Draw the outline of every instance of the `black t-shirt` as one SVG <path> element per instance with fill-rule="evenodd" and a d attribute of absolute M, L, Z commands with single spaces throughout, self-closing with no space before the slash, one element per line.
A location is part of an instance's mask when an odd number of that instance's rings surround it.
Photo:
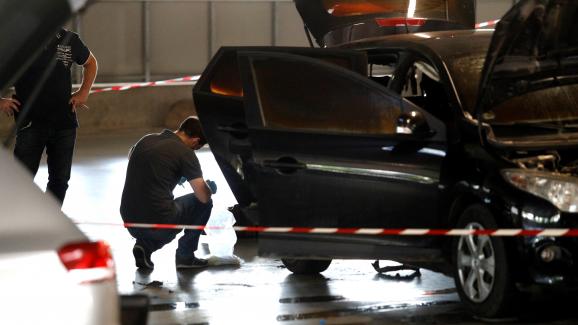
<path fill-rule="evenodd" d="M 78 126 L 76 115 L 69 103 L 71 96 L 71 67 L 73 62 L 80 65 L 85 64 L 91 53 L 76 33 L 61 29 L 33 63 L 15 84 L 16 97 L 22 105 L 26 104 L 46 69 L 55 61 L 55 65 L 41 89 L 26 118 L 25 125 L 31 122 L 36 125 L 60 128 L 74 128 Z"/>
<path fill-rule="evenodd" d="M 181 177 L 191 180 L 202 177 L 202 170 L 194 151 L 188 147 L 172 131 L 166 130 L 161 133 L 148 135 L 139 140 L 131 150 L 122 197 L 120 210 L 122 218 L 126 222 L 151 223 L 170 223 L 176 215 L 173 192 Z"/>

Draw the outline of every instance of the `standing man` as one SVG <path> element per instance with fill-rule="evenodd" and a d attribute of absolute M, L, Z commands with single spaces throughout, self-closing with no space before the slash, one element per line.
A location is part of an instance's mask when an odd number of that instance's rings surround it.
<path fill-rule="evenodd" d="M 165 130 L 161 133 L 145 135 L 131 148 L 120 210 L 124 223 L 206 225 L 212 209 L 211 195 L 216 192 L 215 182 L 204 180 L 200 164 L 194 151 L 200 149 L 206 142 L 198 118 L 189 117 L 184 120 L 176 131 Z M 151 254 L 173 240 L 182 229 L 166 229 L 162 230 L 138 228 L 128 228 L 129 233 L 137 240 L 132 250 L 137 268 L 153 269 L 154 265 L 151 259 Z M 195 254 L 201 231 L 187 229 L 179 240 L 175 258 L 176 268 L 198 268 L 207 266 L 207 260 L 196 258 Z M 185 195 L 174 199 L 173 190 L 182 179 L 188 181 L 194 193 Z"/>
<path fill-rule="evenodd" d="M 62 204 L 68 187 L 78 124 L 76 114 L 76 110 L 81 107 L 86 107 L 86 103 L 97 73 L 97 60 L 76 33 L 61 29 L 54 37 L 28 69 L 15 84 L 15 96 L 11 98 L 0 98 L 0 110 L 8 115 L 14 115 L 17 121 L 20 109 L 26 105 L 31 105 L 17 133 L 14 155 L 35 176 L 43 153 L 46 148 L 49 179 L 46 187 Z M 73 62 L 83 67 L 83 80 L 81 86 L 76 92 L 72 93 L 71 68 Z M 31 98 L 37 87 L 39 91 L 35 100 Z M 50 70 L 44 83 L 41 82 L 48 68 Z"/>

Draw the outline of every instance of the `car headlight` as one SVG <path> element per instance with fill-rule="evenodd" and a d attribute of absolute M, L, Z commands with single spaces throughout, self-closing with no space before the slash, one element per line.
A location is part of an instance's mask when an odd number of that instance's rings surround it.
<path fill-rule="evenodd" d="M 502 175 L 509 183 L 522 190 L 545 199 L 553 204 L 560 210 L 566 212 L 578 212 L 578 178 L 554 173 L 514 169 L 502 170 Z"/>

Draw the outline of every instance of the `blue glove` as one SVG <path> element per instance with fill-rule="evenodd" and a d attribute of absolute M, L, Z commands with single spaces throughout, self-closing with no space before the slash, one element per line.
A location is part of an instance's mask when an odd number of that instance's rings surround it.
<path fill-rule="evenodd" d="M 215 182 L 211 180 L 206 180 L 206 182 L 211 191 L 212 194 L 216 194 L 217 190 L 217 186 Z"/>

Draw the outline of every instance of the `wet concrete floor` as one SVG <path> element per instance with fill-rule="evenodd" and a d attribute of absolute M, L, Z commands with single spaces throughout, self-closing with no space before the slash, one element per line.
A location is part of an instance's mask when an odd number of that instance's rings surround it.
<path fill-rule="evenodd" d="M 328 270 L 317 276 L 300 276 L 291 274 L 279 260 L 257 257 L 256 238 L 239 238 L 235 247 L 235 254 L 244 261 L 238 266 L 214 266 L 202 270 L 176 271 L 174 264 L 175 241 L 152 255 L 155 271 L 143 272 L 136 269 L 131 251 L 134 241 L 123 227 L 91 225 L 82 222 L 122 223 L 118 210 L 125 175 L 128 149 L 143 135 L 156 130 L 133 130 L 114 134 L 86 135 L 79 136 L 69 189 L 63 209 L 93 239 L 104 239 L 111 245 L 116 264 L 118 287 L 120 294 L 146 294 L 151 300 L 147 321 L 149 325 L 171 324 L 349 324 L 477 324 L 483 322 L 468 315 L 460 303 L 451 278 L 423 269 L 421 277 L 392 279 L 379 276 L 371 265 L 372 261 L 352 260 L 333 261 Z M 578 324 L 578 313 L 563 305 L 573 305 L 573 298 L 561 298 L 555 303 L 538 302 L 524 308 L 524 315 L 519 319 L 493 320 L 492 323 L 525 324 Z M 205 149 L 198 153 L 206 178 L 216 180 L 220 190 L 213 198 L 215 206 L 212 213 L 224 213 L 235 201 L 209 150 Z M 41 188 L 45 187 L 48 171 L 43 163 L 35 181 Z M 199 253 L 204 254 L 210 250 L 210 238 L 202 235 Z M 176 196 L 188 193 L 189 189 L 177 187 Z"/>

